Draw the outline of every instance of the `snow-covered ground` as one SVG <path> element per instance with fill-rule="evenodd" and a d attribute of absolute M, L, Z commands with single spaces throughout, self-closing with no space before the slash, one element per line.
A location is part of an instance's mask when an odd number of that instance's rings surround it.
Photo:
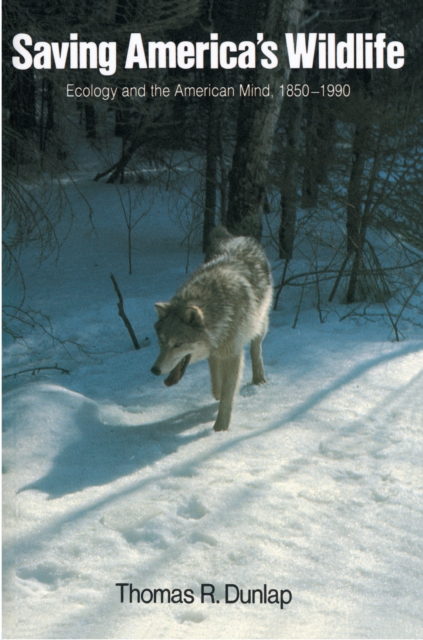
<path fill-rule="evenodd" d="M 210 395 L 207 362 L 192 365 L 180 383 L 170 389 L 149 372 L 157 354 L 154 302 L 168 299 L 185 278 L 186 248 L 181 245 L 182 232 L 168 213 L 166 192 L 157 194 L 134 231 L 133 275 L 128 275 L 125 224 L 116 186 L 92 183 L 92 171 L 77 183 L 94 210 L 95 233 L 91 232 L 83 203 L 69 185 L 77 217 L 57 260 L 37 265 L 35 254 L 28 253 L 23 262 L 27 291 L 26 305 L 49 316 L 54 334 L 67 342 L 62 347 L 39 330 L 28 335 L 25 345 L 4 339 L 4 374 L 38 366 L 56 366 L 71 370 L 68 376 L 51 369 L 4 380 L 3 486 L 4 576 L 3 636 L 7 638 L 135 638 L 422 637 L 423 521 L 423 335 L 418 326 L 405 321 L 402 342 L 391 342 L 388 323 L 382 321 L 340 320 L 334 312 L 322 324 L 310 300 L 305 300 L 295 330 L 292 326 L 298 302 L 283 292 L 278 311 L 273 312 L 263 351 L 269 384 L 252 388 L 248 358 L 229 433 L 212 432 L 217 405 Z M 283 590 L 287 604 L 256 603 L 225 602 L 225 584 L 237 585 L 246 599 L 248 589 Z M 124 296 L 126 311 L 144 348 L 135 351 L 117 310 L 110 272 L 114 273 Z M 148 603 L 152 591 L 159 588 L 171 590 L 175 602 Z M 132 584 L 147 602 L 129 602 L 127 586 L 122 604 L 119 583 Z M 200 602 L 201 585 L 214 585 L 218 603 Z M 190 270 L 202 261 L 198 245 L 190 253 Z M 178 589 L 194 596 L 178 603 Z M 123 201 L 128 195 L 127 187 L 120 187 Z M 229 599 L 234 599 L 235 587 L 229 588 Z"/>

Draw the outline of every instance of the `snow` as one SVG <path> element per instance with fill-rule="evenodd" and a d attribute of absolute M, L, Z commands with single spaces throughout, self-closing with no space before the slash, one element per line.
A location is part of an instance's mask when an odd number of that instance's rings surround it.
<path fill-rule="evenodd" d="M 67 188 L 77 216 L 59 255 L 40 264 L 30 250 L 22 258 L 29 307 L 48 316 L 54 335 L 66 342 L 62 345 L 37 328 L 22 341 L 3 340 L 3 363 L 5 375 L 40 365 L 69 369 L 69 375 L 49 369 L 4 380 L 3 488 L 4 574 L 3 637 L 12 638 L 183 638 L 422 637 L 423 615 L 420 598 L 423 569 L 423 473 L 423 339 L 419 325 L 404 320 L 402 342 L 391 342 L 389 323 L 376 315 L 371 323 L 352 317 L 339 323 L 341 304 L 321 322 L 311 299 L 305 299 L 295 329 L 291 328 L 299 300 L 283 292 L 263 347 L 268 384 L 252 387 L 248 357 L 229 432 L 215 433 L 212 428 L 218 404 L 211 398 L 207 362 L 192 365 L 180 383 L 170 389 L 149 372 L 157 354 L 154 302 L 169 299 L 186 277 L 187 248 L 181 242 L 187 233 L 169 213 L 169 193 L 135 185 L 118 187 L 91 182 L 95 170 L 73 176 L 93 210 L 93 232 L 84 203 L 71 182 Z M 236 584 L 246 595 L 248 589 L 289 590 L 293 600 L 286 605 L 224 603 L 225 584 Z M 119 582 L 140 589 L 193 590 L 193 603 L 129 603 L 127 591 L 121 604 Z M 128 275 L 126 228 L 121 205 L 130 194 L 133 188 L 138 213 L 146 212 L 134 230 L 133 275 Z M 116 309 L 117 298 L 109 274 L 113 272 L 124 295 L 125 309 L 144 348 L 136 352 Z M 214 584 L 219 604 L 199 600 L 203 584 Z M 197 243 L 189 254 L 189 271 L 203 260 Z M 16 294 L 6 289 L 5 300 Z"/>

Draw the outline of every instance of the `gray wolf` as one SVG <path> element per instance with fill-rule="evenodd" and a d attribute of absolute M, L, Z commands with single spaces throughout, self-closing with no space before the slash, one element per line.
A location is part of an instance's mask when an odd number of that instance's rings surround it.
<path fill-rule="evenodd" d="M 257 385 L 265 383 L 261 344 L 268 327 L 268 319 L 272 296 L 272 281 L 270 267 L 262 248 L 253 238 L 232 236 L 222 226 L 213 231 L 211 247 L 203 264 L 197 269 L 169 302 L 159 302 L 154 304 L 159 318 L 155 325 L 161 352 L 151 370 L 154 375 L 169 374 L 164 382 L 168 386 L 178 383 L 184 374 L 188 364 L 208 358 L 213 397 L 220 402 L 214 431 L 228 430 L 235 396 L 238 388 L 243 366 L 244 346 L 249 343 L 252 363 L 252 382 Z"/>

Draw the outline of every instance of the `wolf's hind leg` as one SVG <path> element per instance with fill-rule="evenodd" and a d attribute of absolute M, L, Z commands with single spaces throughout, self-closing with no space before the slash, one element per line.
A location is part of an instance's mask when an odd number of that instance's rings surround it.
<path fill-rule="evenodd" d="M 250 350 L 252 365 L 252 383 L 256 385 L 263 384 L 266 382 L 264 371 L 264 367 L 262 355 L 262 346 L 263 335 L 259 335 L 251 341 Z"/>
<path fill-rule="evenodd" d="M 243 362 L 243 351 L 241 353 L 233 357 L 225 359 L 221 361 L 222 380 L 221 391 L 221 396 L 217 418 L 214 427 L 215 431 L 227 430 L 229 426 L 235 395 L 238 387 L 242 372 Z"/>
<path fill-rule="evenodd" d="M 212 388 L 212 392 L 213 396 L 216 400 L 220 400 L 221 395 L 222 379 L 222 371 L 221 360 L 211 355 L 208 360 L 210 369 Z"/>

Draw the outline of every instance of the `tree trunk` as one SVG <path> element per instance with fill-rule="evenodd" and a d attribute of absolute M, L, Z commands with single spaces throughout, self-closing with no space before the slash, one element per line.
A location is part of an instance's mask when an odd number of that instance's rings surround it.
<path fill-rule="evenodd" d="M 8 93 L 9 119 L 10 126 L 17 135 L 10 136 L 10 145 L 9 152 L 12 160 L 16 160 L 20 159 L 24 145 L 23 141 L 29 132 L 36 128 L 36 91 L 34 75 L 34 70 L 31 68 L 27 70 L 13 70 L 13 74 Z"/>
<path fill-rule="evenodd" d="M 366 158 L 364 151 L 364 145 L 369 132 L 368 127 L 364 124 L 358 124 L 355 129 L 353 145 L 353 159 L 350 177 L 347 200 L 347 217 L 346 221 L 347 239 L 347 255 L 354 254 L 351 272 L 346 299 L 347 304 L 355 301 L 355 296 L 359 273 L 362 262 L 362 254 L 365 231 L 363 235 L 361 216 L 362 212 L 362 191 L 361 186 Z"/>
<path fill-rule="evenodd" d="M 367 139 L 369 135 L 369 127 L 364 123 L 356 125 L 353 144 L 353 159 L 350 177 L 347 199 L 347 218 L 346 222 L 347 238 L 347 253 L 350 254 L 359 248 L 360 242 L 360 227 L 362 200 L 361 184 L 363 175 L 366 158 L 365 147 Z"/>
<path fill-rule="evenodd" d="M 96 138 L 96 115 L 95 108 L 93 104 L 88 103 L 84 105 L 85 109 L 85 126 L 87 137 L 92 139 Z"/>
<path fill-rule="evenodd" d="M 13 85 L 11 89 L 9 98 L 10 102 L 10 112 L 9 121 L 12 128 L 23 137 L 27 131 L 35 129 L 36 125 L 36 92 L 34 74 L 33 68 L 31 68 L 23 71 L 19 70 L 13 72 Z"/>
<path fill-rule="evenodd" d="M 367 230 L 372 220 L 374 191 L 376 181 L 379 169 L 380 155 L 379 145 L 382 134 L 380 134 L 379 141 L 374 152 L 372 171 L 369 181 L 364 207 L 361 203 L 362 198 L 360 193 L 359 214 L 352 216 L 351 230 L 354 235 L 351 238 L 352 247 L 351 252 L 354 252 L 354 257 L 346 298 L 346 303 L 351 303 L 355 301 L 356 297 L 356 292 L 360 270 L 363 260 L 363 251 Z M 364 142 L 360 141 L 358 142 L 367 146 L 370 138 L 371 130 L 369 125 L 366 125 L 364 135 Z M 365 159 L 360 158 L 360 163 L 363 165 L 361 170 L 360 181 L 363 175 Z M 364 152 L 361 152 L 360 156 L 364 156 Z M 363 136 L 362 132 L 359 137 Z M 361 184 L 360 192 L 361 192 L 362 188 Z"/>
<path fill-rule="evenodd" d="M 320 100 L 318 102 L 318 109 L 316 131 L 317 136 L 316 145 L 316 165 L 315 169 L 316 175 L 316 180 L 318 185 L 322 184 L 326 182 L 328 172 L 331 159 L 334 155 L 335 131 L 336 118 L 334 114 L 334 104 L 328 100 Z"/>
<path fill-rule="evenodd" d="M 210 234 L 215 225 L 216 201 L 217 172 L 218 160 L 218 107 L 215 98 L 209 98 L 208 103 L 208 120 L 207 139 L 206 162 L 205 205 L 203 227 L 203 237 L 202 244 L 203 252 L 207 253 L 210 241 Z"/>
<path fill-rule="evenodd" d="M 285 157 L 285 163 L 280 203 L 281 207 L 281 221 L 278 234 L 279 244 L 279 257 L 288 260 L 292 259 L 295 234 L 296 218 L 297 185 L 297 181 L 299 158 L 299 148 L 302 116 L 303 110 L 303 99 L 299 98 L 291 101 L 289 105 L 290 110 L 287 125 L 287 141 Z M 303 82 L 304 77 L 301 71 L 295 79 L 295 81 Z"/>
<path fill-rule="evenodd" d="M 312 100 L 308 99 L 306 112 L 307 116 L 307 121 L 305 147 L 305 156 L 303 177 L 302 190 L 302 207 L 306 209 L 316 206 L 318 198 L 317 165 L 317 143 L 316 122 L 318 105 Z"/>
<path fill-rule="evenodd" d="M 249 235 L 260 239 L 261 235 L 263 206 L 265 201 L 268 163 L 272 152 L 273 140 L 282 102 L 281 84 L 286 82 L 289 76 L 289 66 L 287 58 L 285 42 L 285 32 L 296 31 L 306 0 L 269 0 L 266 11 L 257 29 L 265 34 L 272 34 L 272 39 L 277 42 L 280 61 L 279 73 L 273 69 L 264 69 L 257 60 L 257 67 L 245 80 L 262 89 L 268 86 L 270 97 L 244 97 L 241 102 L 238 117 L 236 143 L 232 167 L 229 177 L 229 190 L 227 220 L 227 229 L 239 235 Z M 258 45 L 258 58 L 262 57 Z"/>

